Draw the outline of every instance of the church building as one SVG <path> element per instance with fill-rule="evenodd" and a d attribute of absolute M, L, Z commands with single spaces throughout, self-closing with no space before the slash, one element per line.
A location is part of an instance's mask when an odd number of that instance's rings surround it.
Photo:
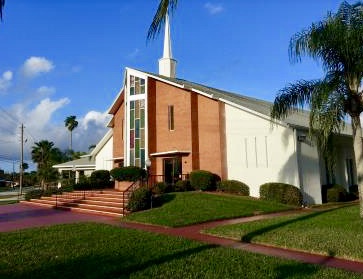
<path fill-rule="evenodd" d="M 147 161 L 151 162 L 150 172 L 169 184 L 194 170 L 208 170 L 218 175 L 223 179 L 234 179 L 246 183 L 250 188 L 251 196 L 259 197 L 259 185 L 269 182 L 285 182 L 299 187 L 303 193 L 305 202 L 309 204 L 322 202 L 321 186 L 328 181 L 325 163 L 315 143 L 308 138 L 309 116 L 307 112 L 298 112 L 281 121 L 271 121 L 270 116 L 271 103 L 269 102 L 228 92 L 178 78 L 176 74 L 176 61 L 172 55 L 169 21 L 166 18 L 163 56 L 159 61 L 159 74 L 151 73 L 136 69 L 126 68 L 122 88 L 109 109 L 112 118 L 108 126 L 112 129 L 112 153 L 113 167 L 134 165 L 145 168 Z M 351 133 L 348 126 L 341 134 L 336 136 L 337 161 L 334 181 L 348 188 L 356 181 Z"/>

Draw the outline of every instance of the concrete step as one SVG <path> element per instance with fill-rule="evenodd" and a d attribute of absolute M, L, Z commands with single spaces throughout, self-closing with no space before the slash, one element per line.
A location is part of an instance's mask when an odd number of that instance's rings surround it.
<path fill-rule="evenodd" d="M 128 199 L 124 197 L 123 193 L 119 191 L 109 190 L 103 190 L 99 191 L 94 191 L 85 193 L 82 191 L 66 192 L 61 195 L 55 195 L 47 197 L 42 197 L 39 199 L 31 199 L 30 201 L 26 201 L 26 203 L 34 205 L 67 210 L 95 214 L 99 214 L 109 216 L 123 216 L 124 210 L 124 201 L 126 206 Z"/>

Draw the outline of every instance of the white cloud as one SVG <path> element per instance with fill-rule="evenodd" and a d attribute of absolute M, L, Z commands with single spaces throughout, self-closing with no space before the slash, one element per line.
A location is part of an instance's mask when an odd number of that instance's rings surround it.
<path fill-rule="evenodd" d="M 43 86 L 39 87 L 36 91 L 39 95 L 50 95 L 55 93 L 56 91 L 56 89 L 54 87 Z"/>
<path fill-rule="evenodd" d="M 110 117 L 107 112 L 103 112 L 103 113 L 95 111 L 90 111 L 83 117 L 85 118 L 81 119 L 81 122 L 83 129 L 87 130 L 89 129 L 89 125 L 93 123 L 94 124 L 97 126 L 103 125 L 104 126 L 106 125 L 110 118 Z"/>
<path fill-rule="evenodd" d="M 35 142 L 43 140 L 48 140 L 54 142 L 54 146 L 66 151 L 69 145 L 69 131 L 64 125 L 63 119 L 55 119 L 70 102 L 69 98 L 63 98 L 54 100 L 50 98 L 43 98 L 42 100 L 33 104 L 18 103 L 7 109 L 8 115 L 11 115 L 14 120 L 11 121 L 6 115 L 0 112 L 0 130 L 2 131 L 0 135 L 0 154 L 6 155 L 10 158 L 19 158 L 20 139 L 20 123 L 25 123 L 24 136 L 27 141 L 24 146 L 24 157 L 26 162 L 31 162 L 31 149 Z M 93 144 L 97 144 L 100 139 L 104 136 L 108 129 L 106 125 L 109 121 L 110 117 L 107 112 L 89 111 L 84 115 L 76 116 L 79 123 L 77 128 L 73 130 L 73 149 L 77 151 L 83 151 L 88 152 L 88 147 Z M 41 90 L 47 91 L 49 88 L 44 87 Z"/>
<path fill-rule="evenodd" d="M 46 73 L 51 71 L 55 67 L 52 61 L 45 59 L 47 58 L 41 57 L 33 57 L 35 56 L 31 57 L 25 61 L 22 67 L 22 73 L 23 73 L 25 77 L 30 78 L 35 77 L 42 73 Z"/>
<path fill-rule="evenodd" d="M 220 4 L 213 4 L 209 2 L 208 2 L 204 4 L 204 8 L 210 13 L 208 14 L 214 15 L 220 13 L 224 10 L 223 6 Z"/>
<path fill-rule="evenodd" d="M 13 78 L 13 74 L 12 71 L 5 71 L 0 78 L 0 91 L 4 91 L 8 89 L 10 87 L 12 78 Z"/>

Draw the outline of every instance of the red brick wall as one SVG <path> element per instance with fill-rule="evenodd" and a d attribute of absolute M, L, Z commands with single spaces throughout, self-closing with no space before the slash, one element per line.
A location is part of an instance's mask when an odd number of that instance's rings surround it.
<path fill-rule="evenodd" d="M 176 150 L 183 151 L 190 151 L 191 154 L 182 158 L 183 169 L 183 173 L 189 173 L 193 170 L 198 169 L 208 170 L 224 177 L 223 167 L 225 159 L 221 154 L 225 144 L 224 137 L 224 105 L 217 101 L 187 90 L 175 87 L 171 85 L 149 78 L 148 97 L 149 123 L 149 153 L 163 152 Z M 163 174 L 162 158 L 152 158 L 152 172 L 155 174 Z M 168 105 L 174 105 L 174 130 L 169 132 L 168 125 Z"/>
<path fill-rule="evenodd" d="M 122 133 L 124 130 L 124 128 L 122 128 L 123 122 L 125 122 L 124 117 L 124 102 L 123 102 L 117 111 L 114 116 L 113 139 L 113 155 L 115 158 L 120 157 L 124 157 L 124 139 Z"/>

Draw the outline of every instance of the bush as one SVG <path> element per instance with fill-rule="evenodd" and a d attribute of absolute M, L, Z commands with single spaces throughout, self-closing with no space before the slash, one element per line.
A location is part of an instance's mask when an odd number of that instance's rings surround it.
<path fill-rule="evenodd" d="M 349 187 L 349 200 L 354 200 L 359 199 L 359 196 L 358 185 L 353 185 Z"/>
<path fill-rule="evenodd" d="M 179 180 L 175 183 L 174 188 L 174 190 L 177 192 L 181 192 L 193 190 L 193 188 L 192 188 L 189 180 Z"/>
<path fill-rule="evenodd" d="M 348 197 L 348 193 L 344 187 L 336 184 L 337 185 L 334 185 L 330 188 L 327 191 L 327 202 L 341 202 L 346 201 Z"/>
<path fill-rule="evenodd" d="M 245 184 L 242 182 L 235 180 L 223 180 L 217 183 L 217 190 L 223 192 L 239 194 L 246 196 L 249 196 L 249 187 Z"/>
<path fill-rule="evenodd" d="M 157 182 L 152 188 L 152 192 L 153 194 L 157 194 L 158 195 L 163 194 L 167 192 L 167 188 L 168 188 L 166 184 L 167 183 L 161 182 Z"/>
<path fill-rule="evenodd" d="M 93 184 L 94 188 L 100 189 L 104 188 L 108 188 L 112 186 L 113 183 L 110 180 L 110 172 L 107 170 L 97 170 L 93 172 L 92 171 L 90 178 L 90 183 Z"/>
<path fill-rule="evenodd" d="M 283 183 L 266 183 L 260 186 L 260 198 L 264 200 L 274 201 L 277 202 L 285 204 L 300 206 L 302 203 L 303 199 L 302 194 L 298 188 L 292 185 Z"/>
<path fill-rule="evenodd" d="M 151 198 L 152 194 L 150 190 L 144 187 L 143 187 L 134 191 L 131 195 L 126 209 L 132 212 L 149 209 L 151 205 Z"/>
<path fill-rule="evenodd" d="M 43 194 L 43 190 L 37 189 L 29 191 L 25 195 L 25 200 L 29 201 L 31 199 L 39 199 Z"/>
<path fill-rule="evenodd" d="M 110 171 L 110 173 L 113 178 L 118 181 L 136 181 L 146 177 L 146 171 L 143 169 L 139 167 L 133 166 L 128 166 L 126 167 L 121 167 L 115 168 Z"/>
<path fill-rule="evenodd" d="M 190 183 L 193 188 L 197 190 L 208 191 L 217 189 L 216 188 L 216 176 L 212 173 L 208 171 L 202 170 L 195 170 L 190 173 Z"/>
<path fill-rule="evenodd" d="M 81 181 L 73 185 L 73 189 L 76 190 L 90 190 L 94 189 L 93 185 L 90 181 L 89 179 L 81 179 L 83 180 L 79 180 Z"/>

